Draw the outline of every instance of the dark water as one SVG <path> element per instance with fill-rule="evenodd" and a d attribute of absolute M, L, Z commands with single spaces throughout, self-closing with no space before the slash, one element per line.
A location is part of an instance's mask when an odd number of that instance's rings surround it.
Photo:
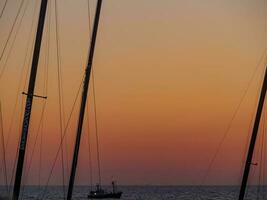
<path fill-rule="evenodd" d="M 238 196 L 239 187 L 231 186 L 120 186 L 119 189 L 123 191 L 122 200 L 195 200 L 236 200 Z M 63 199 L 63 194 L 62 187 L 56 186 L 49 186 L 45 192 L 39 192 L 44 190 L 44 188 L 40 188 L 36 186 L 26 186 L 23 192 L 23 199 L 27 200 L 40 199 L 52 200 Z M 267 187 L 261 187 L 251 186 L 248 190 L 247 200 L 258 200 L 267 199 Z M 89 187 L 83 186 L 79 186 L 75 188 L 73 195 L 73 199 L 85 200 L 89 191 Z M 4 188 L 0 186 L 1 194 L 3 194 Z M 112 188 L 106 187 L 107 190 Z"/>

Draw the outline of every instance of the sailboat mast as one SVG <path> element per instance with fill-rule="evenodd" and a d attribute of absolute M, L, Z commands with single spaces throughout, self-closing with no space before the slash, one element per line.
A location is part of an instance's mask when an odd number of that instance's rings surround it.
<path fill-rule="evenodd" d="M 32 105 L 34 94 L 35 84 L 36 78 L 39 59 L 40 52 L 42 40 L 44 26 L 47 7 L 47 0 L 42 0 L 41 2 L 39 18 L 36 36 L 32 62 L 31 70 L 28 87 L 28 92 L 26 93 L 27 97 L 26 101 L 23 121 L 22 128 L 18 157 L 17 164 L 16 173 L 13 191 L 13 200 L 18 200 L 20 191 L 21 181 L 23 169 L 24 159 L 25 156 L 27 139 L 31 113 Z"/>
<path fill-rule="evenodd" d="M 81 135 L 83 126 L 84 117 L 86 105 L 89 83 L 91 71 L 93 60 L 94 54 L 97 35 L 100 16 L 102 4 L 102 0 L 98 0 L 97 3 L 95 16 L 93 29 L 90 48 L 87 66 L 85 70 L 85 77 L 83 85 L 82 99 L 81 101 L 79 118 L 77 130 L 76 139 L 73 156 L 71 172 L 69 182 L 68 189 L 67 200 L 71 200 L 72 196 L 73 189 L 76 171 L 78 159 L 79 150 L 80 146 Z"/>
<path fill-rule="evenodd" d="M 253 154 L 256 141 L 258 132 L 259 125 L 263 108 L 265 99 L 267 84 L 267 67 L 265 70 L 265 74 L 263 83 L 262 87 L 259 101 L 256 115 L 254 125 L 252 134 L 251 138 L 248 152 L 244 170 L 242 182 L 239 195 L 239 200 L 243 200 L 245 195 L 250 168 L 252 163 Z"/>

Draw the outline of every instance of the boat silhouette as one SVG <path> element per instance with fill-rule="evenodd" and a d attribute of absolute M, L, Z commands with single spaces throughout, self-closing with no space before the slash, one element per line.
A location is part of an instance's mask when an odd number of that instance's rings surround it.
<path fill-rule="evenodd" d="M 96 186 L 96 190 L 94 191 L 90 191 L 90 194 L 88 196 L 89 199 L 120 199 L 122 195 L 122 192 L 121 191 L 117 191 L 115 182 L 113 180 L 112 183 L 112 191 L 110 192 L 106 191 L 103 189 L 101 187 L 98 183 Z"/>

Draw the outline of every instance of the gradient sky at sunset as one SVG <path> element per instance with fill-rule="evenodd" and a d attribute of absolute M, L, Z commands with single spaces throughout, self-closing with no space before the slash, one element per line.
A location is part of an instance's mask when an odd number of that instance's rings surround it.
<path fill-rule="evenodd" d="M 220 150 L 205 184 L 239 184 L 240 180 L 242 161 L 259 90 L 264 70 L 267 39 L 267 2 L 263 0 L 150 0 L 104 0 L 94 61 L 94 71 L 96 91 L 96 100 L 103 179 L 106 184 L 114 177 L 122 184 L 200 184 L 211 160 L 256 68 L 256 73 L 228 134 Z M 58 0 L 59 26 L 65 121 L 67 121 L 74 99 L 82 79 L 86 62 L 89 40 L 87 0 Z M 25 0 L 28 5 L 3 75 L 0 79 L 0 99 L 3 107 L 4 129 L 6 139 L 18 88 L 20 92 L 25 91 L 26 68 L 22 70 L 27 47 L 28 37 L 33 43 L 34 35 L 31 31 L 32 20 L 36 28 L 38 12 L 34 12 L 35 5 L 39 11 L 39 0 Z M 50 37 L 48 98 L 44 123 L 43 146 L 42 183 L 46 180 L 60 141 L 56 54 L 54 0 L 50 0 L 50 5 L 48 11 L 51 15 L 50 25 Z M 2 50 L 18 9 L 20 0 L 9 0 L 4 14 L 0 21 L 0 50 Z M 23 96 L 19 94 L 18 103 L 15 109 L 15 121 L 10 133 L 10 143 L 7 148 L 8 166 L 10 172 L 16 149 L 21 124 L 20 119 Z M 84 130 L 76 184 L 88 184 L 89 180 L 87 136 L 87 122 Z M 30 130 L 28 153 L 32 151 L 42 108 L 43 100 L 34 100 L 32 122 Z M 65 168 L 69 168 L 75 133 L 79 106 L 78 102 L 66 136 L 68 160 L 65 159 Z M 46 23 L 37 84 L 36 93 L 42 95 L 44 82 L 45 45 L 48 40 Z M 92 146 L 94 172 L 96 172 L 95 143 L 95 135 L 92 88 L 90 88 L 89 103 L 90 110 L 89 117 Z M 38 184 L 39 154 L 39 136 L 27 184 Z M 50 184 L 61 184 L 61 167 L 59 158 Z M 0 65 L 1 73 L 14 37 L 13 34 Z M 91 16 L 93 17 L 96 1 L 90 0 Z M 26 66 L 29 67 L 30 52 L 27 52 Z M 21 70 L 23 82 L 19 84 Z M 4 5 L 0 0 L 0 8 Z M 26 168 L 30 165 L 28 159 Z"/>

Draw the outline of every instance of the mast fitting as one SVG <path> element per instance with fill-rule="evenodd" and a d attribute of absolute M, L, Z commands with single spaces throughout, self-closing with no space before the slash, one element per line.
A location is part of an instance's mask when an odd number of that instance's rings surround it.
<path fill-rule="evenodd" d="M 47 96 L 36 95 L 34 94 L 29 94 L 25 92 L 22 92 L 23 95 L 35 97 L 40 98 L 47 99 Z"/>

